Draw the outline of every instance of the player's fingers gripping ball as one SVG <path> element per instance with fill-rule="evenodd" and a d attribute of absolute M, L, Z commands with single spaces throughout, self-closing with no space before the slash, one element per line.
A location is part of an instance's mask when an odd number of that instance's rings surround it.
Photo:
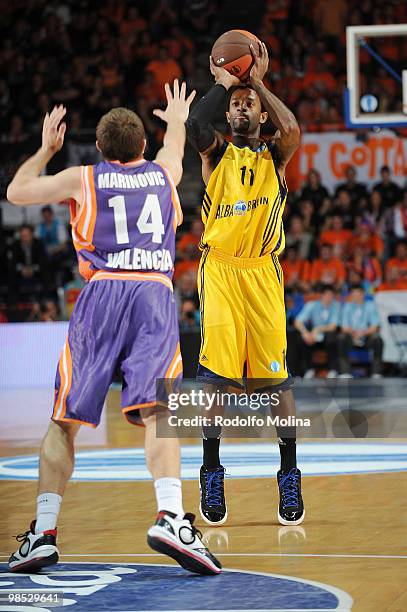
<path fill-rule="evenodd" d="M 254 62 L 253 55 L 251 51 L 250 45 L 254 45 L 254 49 L 256 53 L 260 54 L 261 49 L 259 39 L 253 34 L 244 30 L 230 30 L 219 37 L 214 43 L 211 54 L 214 64 L 217 67 L 226 69 L 232 75 L 238 77 L 241 81 L 245 81 L 249 76 L 250 70 Z"/>

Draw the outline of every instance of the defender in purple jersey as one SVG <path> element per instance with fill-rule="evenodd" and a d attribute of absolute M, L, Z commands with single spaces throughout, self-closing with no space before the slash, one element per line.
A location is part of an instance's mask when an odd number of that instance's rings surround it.
<path fill-rule="evenodd" d="M 145 444 L 146 462 L 154 480 L 158 512 L 156 522 L 148 531 L 148 543 L 154 549 L 175 559 L 187 570 L 202 574 L 218 574 L 222 569 L 220 563 L 201 542 L 199 533 L 193 524 L 194 516 L 183 511 L 180 475 L 179 439 L 156 439 L 156 420 L 166 416 L 167 407 L 159 406 L 156 396 L 156 378 L 175 379 L 183 374 L 176 308 L 172 290 L 172 281 L 175 253 L 175 230 L 183 219 L 176 188 L 181 179 L 185 137 L 185 123 L 195 92 L 186 98 L 186 85 L 174 81 L 173 91 L 166 84 L 167 108 L 153 112 L 167 124 L 164 142 L 154 161 L 146 161 L 143 156 L 145 145 L 144 127 L 139 117 L 129 109 L 115 108 L 102 117 L 96 129 L 97 145 L 105 160 L 96 165 L 70 168 L 54 176 L 39 176 L 47 163 L 62 146 L 66 127 L 63 119 L 67 110 L 61 105 L 45 116 L 41 149 L 19 168 L 7 191 L 8 200 L 18 205 L 42 204 L 70 199 L 72 234 L 81 273 L 88 282 L 81 293 L 70 320 L 68 334 L 57 369 L 54 407 L 50 426 L 41 446 L 39 491 L 36 520 L 32 522 L 29 530 L 17 537 L 21 547 L 9 559 L 9 571 L 35 572 L 58 561 L 56 522 L 65 488 L 73 470 L 75 437 L 82 423 L 93 427 L 98 425 L 108 389 L 116 370 L 120 368 L 123 377 L 122 412 L 130 422 L 144 424 L 146 428 Z"/>

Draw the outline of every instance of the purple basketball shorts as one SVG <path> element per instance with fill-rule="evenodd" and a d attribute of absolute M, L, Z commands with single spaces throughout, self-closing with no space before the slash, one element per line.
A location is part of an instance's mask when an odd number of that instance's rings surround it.
<path fill-rule="evenodd" d="M 99 279 L 90 281 L 82 291 L 76 304 L 70 320 L 68 334 L 58 365 L 55 386 L 55 400 L 52 418 L 57 421 L 77 422 L 96 427 L 99 423 L 108 390 L 116 372 L 120 368 L 123 377 L 122 394 L 122 411 L 130 422 L 137 422 L 138 409 L 156 405 L 156 380 L 162 378 L 176 379 L 182 375 L 182 363 L 179 341 L 179 333 L 176 304 L 169 279 L 162 275 L 164 280 L 109 280 L 98 272 Z M 123 274 L 124 278 L 134 278 L 134 274 Z"/>

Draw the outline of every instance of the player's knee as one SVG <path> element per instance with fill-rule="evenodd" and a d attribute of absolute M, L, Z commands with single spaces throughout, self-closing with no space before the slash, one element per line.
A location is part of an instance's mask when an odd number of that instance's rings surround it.
<path fill-rule="evenodd" d="M 47 435 L 53 436 L 55 435 L 62 436 L 66 437 L 73 440 L 76 436 L 80 428 L 80 424 L 76 423 L 67 422 L 54 420 L 52 419 L 50 423 L 49 429 Z"/>
<path fill-rule="evenodd" d="M 168 408 L 158 405 L 140 409 L 140 416 L 143 422 L 146 427 L 154 423 L 161 418 L 166 418 L 170 412 Z"/>

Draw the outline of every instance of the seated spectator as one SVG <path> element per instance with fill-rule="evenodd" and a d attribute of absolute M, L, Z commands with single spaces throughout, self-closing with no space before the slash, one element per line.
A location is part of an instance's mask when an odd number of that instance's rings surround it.
<path fill-rule="evenodd" d="M 397 267 L 391 267 L 386 270 L 385 277 L 385 281 L 378 286 L 377 291 L 394 291 L 407 290 L 407 279 L 400 276 L 399 271 Z"/>
<path fill-rule="evenodd" d="M 41 210 L 42 220 L 37 230 L 37 236 L 41 241 L 47 253 L 50 257 L 65 251 L 67 246 L 67 233 L 65 227 L 60 221 L 61 220 L 55 218 L 54 213 L 50 205 L 46 205 Z"/>
<path fill-rule="evenodd" d="M 338 193 L 336 197 L 335 202 L 333 209 L 333 214 L 341 217 L 343 222 L 343 226 L 345 229 L 352 230 L 354 226 L 354 224 L 356 213 L 356 209 L 352 207 L 352 201 L 350 195 L 346 189 L 341 189 Z"/>
<path fill-rule="evenodd" d="M 384 212 L 384 209 L 382 201 L 382 197 L 379 191 L 373 190 L 370 196 L 367 208 L 363 213 L 363 218 L 370 223 L 371 226 L 376 228 L 376 231 L 379 231 Z"/>
<path fill-rule="evenodd" d="M 308 71 L 303 81 L 303 87 L 307 89 L 313 87 L 320 91 L 332 94 L 337 86 L 337 82 L 334 76 L 330 70 L 326 69 L 322 61 L 318 61 L 314 71 Z"/>
<path fill-rule="evenodd" d="M 164 46 L 160 46 L 158 56 L 158 58 L 153 60 L 146 65 L 146 70 L 152 73 L 155 79 L 161 88 L 161 96 L 164 100 L 164 87 L 165 83 L 172 83 L 175 79 L 180 78 L 182 74 L 180 66 L 177 61 L 170 57 L 167 48 Z"/>
<path fill-rule="evenodd" d="M 196 306 L 193 300 L 189 299 L 183 301 L 181 305 L 179 320 L 180 332 L 190 331 L 195 331 L 199 329 L 200 320 L 199 311 Z"/>
<path fill-rule="evenodd" d="M 325 286 L 322 290 L 320 299 L 307 302 L 295 320 L 294 325 L 300 334 L 298 346 L 302 364 L 302 371 L 305 371 L 304 378 L 311 378 L 315 376 L 315 371 L 312 367 L 312 348 L 316 346 L 319 348 L 323 348 L 327 351 L 329 372 L 328 373 L 329 378 L 336 376 L 337 372 L 337 365 L 336 361 L 337 353 L 337 335 L 336 331 L 339 325 L 340 319 L 340 307 L 339 303 L 335 298 L 335 293 L 332 286 Z"/>
<path fill-rule="evenodd" d="M 46 284 L 46 272 L 47 268 L 46 253 L 41 241 L 33 237 L 33 228 L 29 225 L 22 225 L 20 229 L 19 238 L 15 240 L 11 250 L 11 271 L 10 284 L 17 295 L 21 297 L 23 295 L 27 297 L 40 294 Z"/>
<path fill-rule="evenodd" d="M 349 357 L 349 353 L 353 347 L 364 347 L 373 352 L 372 377 L 381 377 L 383 342 L 379 334 L 380 320 L 375 304 L 373 300 L 365 301 L 365 296 L 364 291 L 361 285 L 355 285 L 351 287 L 350 300 L 343 307 L 341 321 L 341 332 L 339 336 L 339 369 L 341 377 L 352 377 Z"/>
<path fill-rule="evenodd" d="M 304 231 L 314 234 L 317 223 L 317 215 L 315 212 L 315 206 L 311 200 L 303 200 L 298 203 L 298 209 L 299 215 L 302 220 Z"/>
<path fill-rule="evenodd" d="M 407 189 L 402 193 L 400 193 L 400 197 L 397 201 L 394 206 L 386 210 L 383 216 L 381 225 L 385 243 L 385 251 L 384 258 L 386 259 L 390 258 L 393 244 L 396 240 L 405 239 L 407 236 Z"/>
<path fill-rule="evenodd" d="M 197 308 L 198 307 L 199 301 L 197 287 L 197 276 L 195 272 L 191 270 L 185 272 L 181 275 L 177 281 L 174 291 L 174 295 L 178 305 L 178 311 L 180 314 L 182 303 L 186 300 L 192 300 Z"/>
<path fill-rule="evenodd" d="M 296 244 L 286 247 L 285 256 L 281 263 L 283 271 L 285 288 L 296 290 L 307 289 L 304 285 L 304 276 L 307 262 L 301 259 L 298 254 L 298 248 Z"/>
<path fill-rule="evenodd" d="M 374 256 L 381 258 L 384 251 L 384 243 L 380 237 L 372 228 L 368 222 L 361 220 L 358 225 L 350 242 L 349 247 L 350 252 L 353 253 L 354 249 L 358 246 L 362 247 L 367 255 Z"/>
<path fill-rule="evenodd" d="M 168 37 L 163 40 L 162 44 L 167 47 L 170 57 L 171 57 L 177 60 L 181 60 L 187 55 L 193 53 L 194 47 L 192 40 L 183 33 L 179 26 L 175 25 L 171 27 Z"/>
<path fill-rule="evenodd" d="M 386 275 L 389 270 L 393 269 L 397 269 L 399 276 L 399 280 L 407 280 L 407 243 L 403 241 L 397 244 L 395 252 L 395 256 L 388 260 L 385 267 Z"/>
<path fill-rule="evenodd" d="M 378 259 L 367 254 L 365 249 L 361 244 L 356 244 L 353 250 L 353 252 L 346 264 L 347 272 L 354 271 L 359 275 L 366 290 L 377 287 L 382 282 L 382 271 L 380 263 Z"/>
<path fill-rule="evenodd" d="M 141 33 L 137 46 L 135 50 L 135 58 L 144 64 L 148 62 L 153 60 L 157 57 L 158 53 L 158 45 L 152 41 L 150 31 L 146 30 Z"/>
<path fill-rule="evenodd" d="M 185 273 L 188 272 L 192 273 L 196 280 L 200 260 L 198 256 L 197 258 L 193 259 L 187 258 L 183 260 L 176 262 L 175 266 L 174 277 L 174 281 L 178 282 Z"/>
<path fill-rule="evenodd" d="M 57 303 L 52 300 L 46 300 L 41 306 L 41 321 L 46 322 L 50 322 L 61 321 L 62 319 L 60 315 L 60 311 Z"/>
<path fill-rule="evenodd" d="M 327 244 L 322 244 L 320 248 L 320 258 L 315 260 L 311 263 L 309 277 L 304 280 L 309 280 L 309 281 L 314 289 L 321 284 L 325 284 L 332 285 L 336 288 L 340 288 L 341 284 L 345 281 L 345 268 L 342 262 L 337 258 L 333 256 L 333 250 L 331 245 Z"/>
<path fill-rule="evenodd" d="M 156 107 L 160 100 L 161 92 L 161 84 L 157 83 L 153 74 L 149 71 L 145 72 L 143 81 L 138 84 L 136 88 L 136 95 L 138 99 L 143 99 L 143 106 L 147 106 L 150 113 L 152 107 Z M 136 101 L 139 107 L 139 100 Z"/>
<path fill-rule="evenodd" d="M 120 27 L 120 37 L 127 38 L 142 31 L 146 29 L 147 25 L 146 21 L 141 17 L 139 10 L 136 6 L 132 5 L 127 7 L 126 11 L 125 16 L 121 22 Z"/>
<path fill-rule="evenodd" d="M 38 227 L 37 232 L 37 236 L 41 241 L 46 251 L 48 258 L 48 270 L 51 283 L 56 287 L 60 287 L 64 285 L 67 279 L 71 277 L 71 267 L 72 263 L 70 255 L 70 245 L 68 242 L 66 229 L 63 223 L 59 219 L 55 218 L 53 209 L 49 206 L 46 206 L 41 209 L 42 221 Z"/>
<path fill-rule="evenodd" d="M 287 289 L 284 296 L 285 298 L 286 315 L 287 325 L 288 328 L 292 327 L 297 316 L 302 309 L 304 305 L 304 297 L 302 293 L 288 289 Z M 292 369 L 296 372 L 296 367 Z M 289 358 L 289 352 L 286 357 Z M 289 369 L 291 370 L 290 364 Z"/>
<path fill-rule="evenodd" d="M 200 255 L 199 249 L 199 245 L 200 241 L 203 231 L 204 227 L 201 219 L 196 219 L 192 221 L 190 231 L 184 234 L 180 239 L 177 244 L 177 249 L 179 253 L 184 254 L 186 253 L 190 259 L 194 258 L 196 255 Z"/>
<path fill-rule="evenodd" d="M 379 191 L 382 197 L 383 205 L 386 209 L 392 206 L 397 202 L 400 197 L 400 188 L 395 182 L 391 181 L 391 175 L 390 168 L 386 165 L 380 169 L 381 182 L 376 183 L 373 187 L 373 189 Z"/>
<path fill-rule="evenodd" d="M 350 196 L 353 207 L 356 207 L 359 201 L 363 199 L 367 199 L 368 194 L 367 193 L 366 185 L 363 183 L 358 183 L 356 179 L 357 179 L 357 174 L 354 166 L 347 166 L 345 170 L 345 181 L 338 184 L 335 190 L 335 197 L 337 197 L 340 191 L 344 190 L 348 192 L 349 196 Z"/>
<path fill-rule="evenodd" d="M 344 229 L 342 218 L 338 215 L 334 215 L 328 218 L 328 228 L 322 231 L 320 237 L 320 244 L 328 244 L 332 246 L 333 250 L 333 254 L 335 257 L 342 258 L 346 252 L 347 246 L 352 238 L 352 234 L 351 230 Z"/>
<path fill-rule="evenodd" d="M 311 169 L 308 174 L 306 182 L 301 192 L 300 197 L 303 200 L 310 200 L 314 205 L 317 209 L 321 206 L 324 199 L 329 196 L 327 189 L 321 184 L 321 178 L 319 173 L 315 169 Z"/>
<path fill-rule="evenodd" d="M 289 226 L 289 230 L 286 234 L 286 246 L 297 246 L 299 259 L 308 259 L 310 255 L 311 245 L 313 237 L 310 231 L 305 230 L 302 218 L 295 214 L 291 219 Z"/>

